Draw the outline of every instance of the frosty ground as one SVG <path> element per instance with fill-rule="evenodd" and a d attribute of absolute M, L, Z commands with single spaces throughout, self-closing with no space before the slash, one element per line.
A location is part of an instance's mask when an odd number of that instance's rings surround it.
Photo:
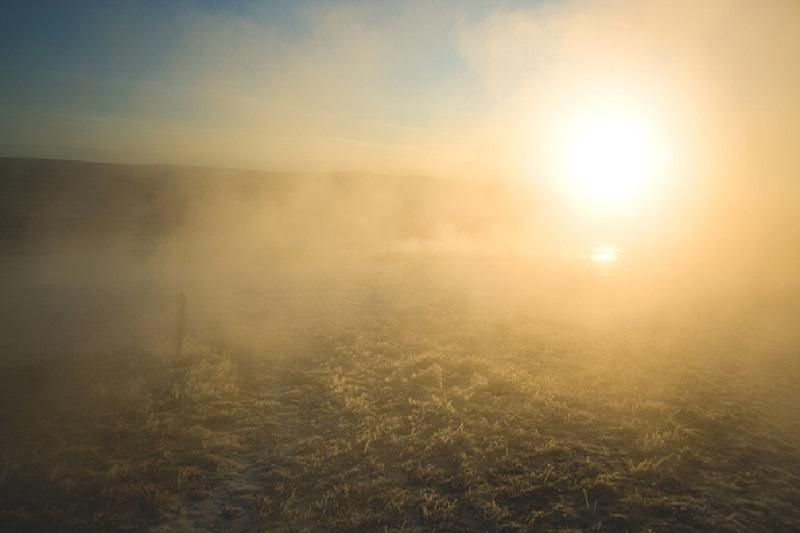
<path fill-rule="evenodd" d="M 413 261 L 395 261 L 345 283 L 330 279 L 304 284 L 266 284 L 233 299 L 189 292 L 191 332 L 180 357 L 175 357 L 169 326 L 148 334 L 132 328 L 122 344 L 90 342 L 112 326 L 117 341 L 126 328 L 100 309 L 77 314 L 78 303 L 51 302 L 66 314 L 51 322 L 73 332 L 70 347 L 48 340 L 23 358 L 7 359 L 0 374 L 0 529 L 9 531 L 208 530 L 251 531 L 587 531 L 784 531 L 800 529 L 800 420 L 796 409 L 800 364 L 785 334 L 754 325 L 763 310 L 732 312 L 727 306 L 693 307 L 693 313 L 660 309 L 650 320 L 597 319 L 614 295 L 614 280 L 594 279 L 581 294 L 583 320 L 566 305 L 553 312 L 556 293 L 505 285 L 464 286 L 463 279 L 446 281 Z M 204 319 L 191 312 L 196 301 L 218 302 L 220 312 Z M 81 327 L 70 322 L 70 311 L 81 316 Z"/>

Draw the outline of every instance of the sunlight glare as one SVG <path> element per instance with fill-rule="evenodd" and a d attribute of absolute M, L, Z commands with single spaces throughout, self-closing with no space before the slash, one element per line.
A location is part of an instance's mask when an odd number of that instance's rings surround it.
<path fill-rule="evenodd" d="M 663 142 L 643 117 L 629 110 L 609 110 L 589 111 L 575 115 L 575 119 L 568 123 L 560 138 L 560 172 L 567 195 L 580 204 L 583 210 L 613 214 L 642 209 L 646 196 L 652 193 L 656 182 L 663 170 L 664 158 Z"/>
<path fill-rule="evenodd" d="M 618 258 L 618 251 L 616 247 L 608 245 L 601 245 L 596 247 L 591 251 L 590 258 L 592 262 L 602 264 L 612 264 L 616 262 Z"/>

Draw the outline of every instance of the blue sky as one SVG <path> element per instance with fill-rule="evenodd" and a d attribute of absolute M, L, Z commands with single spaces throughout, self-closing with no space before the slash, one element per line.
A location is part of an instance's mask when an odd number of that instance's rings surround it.
<path fill-rule="evenodd" d="M 13 2 L 5 6 L 0 22 L 0 65 L 5 81 L 0 88 L 0 106 L 5 112 L 22 111 L 85 113 L 93 115 L 127 115 L 130 94 L 137 89 L 137 85 L 166 79 L 168 66 L 164 61 L 191 29 L 183 17 L 191 13 L 204 12 L 213 15 L 245 16 L 252 7 L 252 2 L 224 2 L 217 0 L 190 3 L 159 0 L 137 2 L 72 0 L 36 0 Z M 293 15 L 299 7 L 299 3 L 263 4 L 270 8 L 260 16 L 271 18 L 269 22 L 291 28 Z M 175 102 L 151 101 L 153 113 L 181 114 L 180 106 Z"/>
<path fill-rule="evenodd" d="M 324 16 L 337 17 L 343 37 L 351 21 L 363 32 L 375 28 L 374 40 L 385 26 L 395 36 L 406 34 L 378 82 L 375 72 L 367 72 L 364 93 L 382 101 L 377 105 L 359 106 L 351 94 L 346 102 L 331 101 L 321 111 L 336 114 L 341 134 L 358 137 L 364 120 L 414 127 L 429 126 L 429 106 L 441 103 L 430 99 L 428 93 L 458 84 L 475 103 L 480 88 L 466 68 L 458 50 L 455 32 L 463 21 L 481 16 L 490 5 L 478 3 L 453 3 L 436 11 L 434 24 L 418 31 L 407 20 L 402 27 L 393 27 L 396 18 L 408 18 L 409 8 L 395 2 L 282 2 L 205 0 L 190 2 L 155 0 L 137 2 L 68 0 L 6 2 L 0 9 L 0 122 L 0 152 L 9 155 L 98 158 L 119 160 L 149 158 L 99 138 L 86 123 L 116 123 L 120 132 L 132 123 L 174 128 L 229 129 L 237 119 L 236 110 L 208 108 L 209 93 L 197 94 L 196 87 L 206 85 L 215 60 L 228 78 L 231 94 L 244 98 L 270 99 L 270 89 L 257 87 L 272 69 L 279 78 L 281 68 L 295 71 L 302 67 L 286 66 L 286 54 L 300 55 L 293 62 L 303 64 L 302 54 L 319 55 L 308 62 L 311 70 L 315 61 L 326 62 L 323 52 L 314 48 L 337 42 L 338 35 L 326 35 Z M 255 51 L 253 65 L 248 65 L 247 58 L 237 64 L 243 46 Z M 332 59 L 346 65 L 350 51 L 345 48 Z M 358 62 L 369 60 L 354 58 L 355 66 L 341 76 L 359 75 Z M 320 111 L 315 105 L 309 105 L 308 114 Z M 302 96 L 291 105 L 304 106 Z M 396 137 L 398 132 L 383 132 L 388 137 Z M 149 160 L 164 157 L 154 153 Z"/>
<path fill-rule="evenodd" d="M 202 0 L 196 1 L 144 0 L 136 2 L 96 0 L 33 0 L 6 2 L 0 9 L 0 68 L 4 78 L 0 103 L 4 111 L 33 108 L 38 109 L 95 110 L 103 114 L 112 110 L 124 112 L 120 106 L 135 83 L 164 79 L 170 66 L 165 59 L 193 29 L 193 23 L 200 14 L 221 20 L 240 18 L 268 28 L 277 28 L 291 38 L 302 39 L 308 36 L 308 13 L 317 7 L 356 6 L 368 13 L 369 20 L 377 25 L 385 24 L 402 9 L 397 2 L 324 2 L 305 0 L 270 2 L 247 0 Z M 394 75 L 407 89 L 437 83 L 447 76 L 462 73 L 464 67 L 452 42 L 443 37 L 438 45 L 408 59 Z M 451 3 L 452 22 L 481 16 L 492 6 L 533 5 L 517 2 L 488 4 L 479 2 Z"/>
<path fill-rule="evenodd" d="M 444 174 L 519 171 L 532 172 L 553 131 L 552 124 L 600 96 L 644 105 L 666 117 L 682 142 L 725 144 L 720 138 L 773 129 L 773 119 L 788 122 L 796 118 L 800 44 L 796 24 L 800 4 L 791 0 L 774 0 L 771 9 L 761 9 L 749 0 L 650 2 L 638 0 L 377 1 L 149 0 L 0 0 L 0 155 L 69 158 L 114 161 L 202 164 L 275 169 L 407 171 Z M 757 136 L 765 147 L 778 146 L 768 134 Z"/>

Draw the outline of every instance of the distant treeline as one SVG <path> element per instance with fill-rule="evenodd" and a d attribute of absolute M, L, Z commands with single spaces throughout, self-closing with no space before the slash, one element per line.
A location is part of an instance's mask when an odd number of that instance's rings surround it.
<path fill-rule="evenodd" d="M 5 253 L 56 244 L 84 243 L 94 246 L 121 242 L 145 251 L 177 236 L 205 234 L 221 239 L 242 236 L 263 238 L 265 244 L 296 242 L 359 242 L 385 240 L 429 240 L 443 234 L 482 238 L 517 225 L 522 207 L 511 190 L 499 183 L 441 179 L 413 176 L 380 176 L 341 174 L 314 175 L 159 165 L 127 165 L 58 160 L 0 158 L 0 249 Z"/>

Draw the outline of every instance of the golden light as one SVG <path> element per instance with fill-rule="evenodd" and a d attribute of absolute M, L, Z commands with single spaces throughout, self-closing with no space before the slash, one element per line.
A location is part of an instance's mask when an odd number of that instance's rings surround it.
<path fill-rule="evenodd" d="M 608 245 L 601 245 L 595 247 L 591 252 L 590 257 L 591 261 L 595 263 L 610 265 L 616 262 L 618 258 L 618 251 L 616 247 Z"/>
<path fill-rule="evenodd" d="M 655 193 L 659 182 L 664 174 L 666 159 L 666 148 L 664 140 L 658 135 L 655 127 L 642 112 L 629 108 L 606 108 L 576 111 L 571 120 L 565 121 L 558 136 L 557 167 L 558 178 L 565 193 L 585 211 L 592 213 L 611 214 L 621 214 L 644 209 L 647 199 Z"/>

